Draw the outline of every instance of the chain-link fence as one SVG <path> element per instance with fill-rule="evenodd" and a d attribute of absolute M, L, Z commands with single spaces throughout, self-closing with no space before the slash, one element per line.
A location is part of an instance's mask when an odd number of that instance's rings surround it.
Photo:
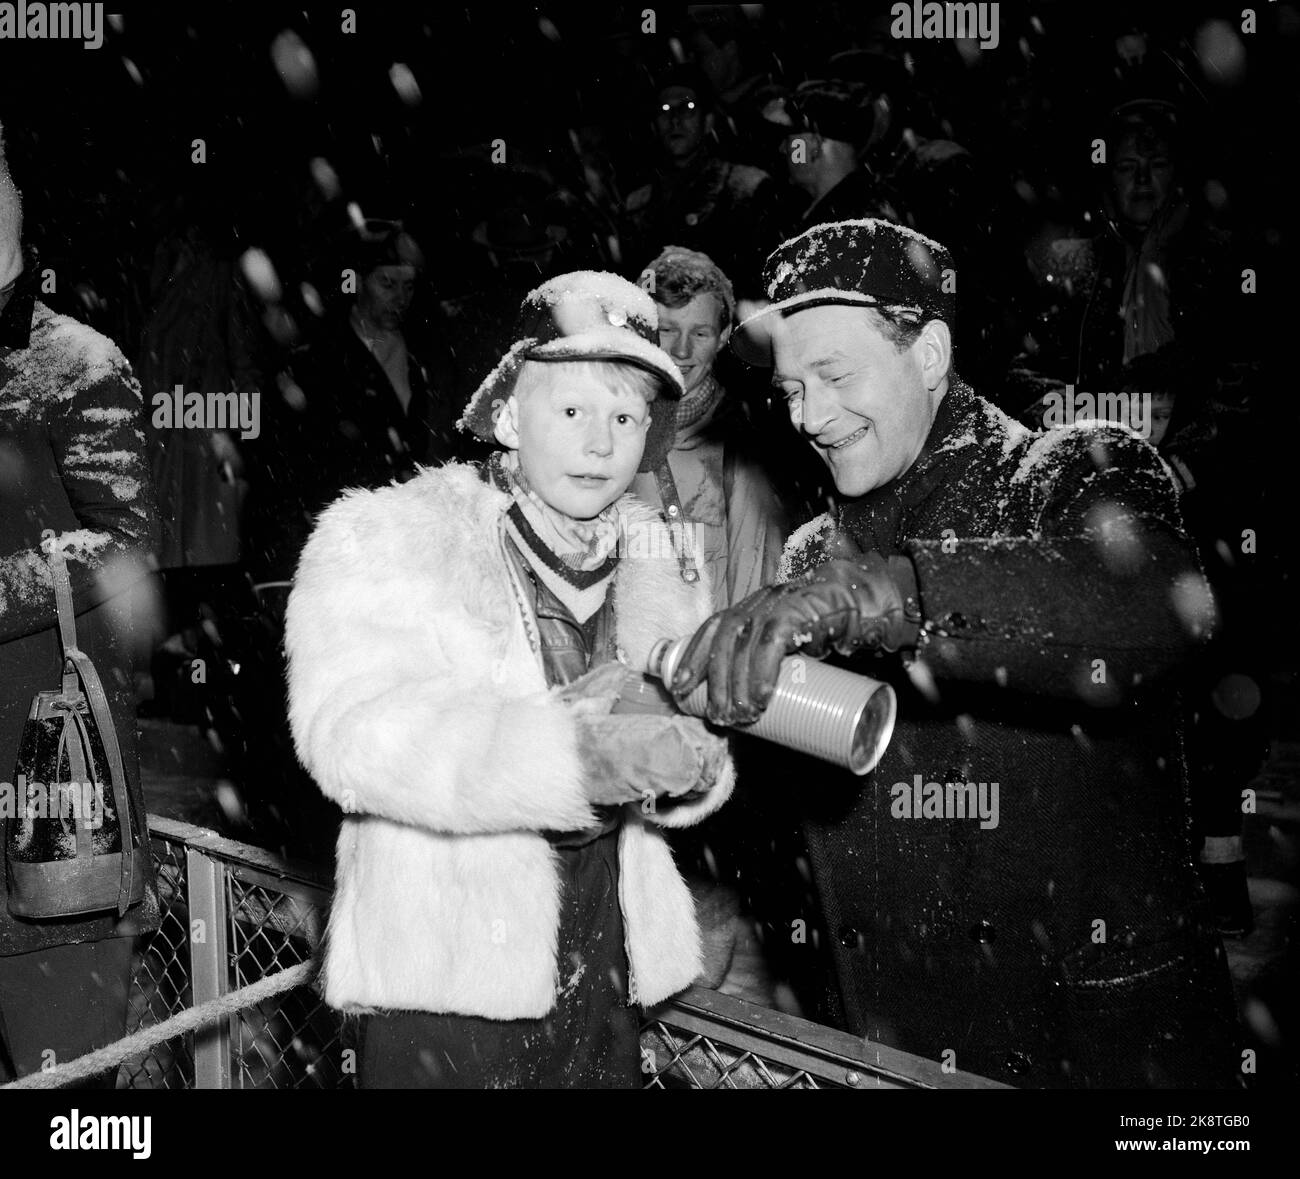
<path fill-rule="evenodd" d="M 328 881 L 309 869 L 291 867 L 270 854 L 187 824 L 150 816 L 162 911 L 161 928 L 141 940 L 133 978 L 128 1033 L 156 1024 L 178 1012 L 312 959 L 321 943 L 330 892 Z M 935 1063 L 715 992 L 694 989 L 655 1011 L 642 1029 L 642 1065 L 647 1088 L 819 1088 L 982 1087 L 993 1083 L 963 1074 L 948 1073 Z M 356 1022 L 329 1009 L 312 986 L 304 985 L 244 1010 L 211 1028 L 170 1040 L 122 1064 L 117 1085 L 131 1088 L 355 1088 Z"/>

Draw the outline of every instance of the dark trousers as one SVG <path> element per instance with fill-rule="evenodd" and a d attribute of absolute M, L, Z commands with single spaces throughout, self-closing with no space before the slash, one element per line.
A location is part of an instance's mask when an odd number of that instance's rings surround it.
<path fill-rule="evenodd" d="M 55 947 L 38 951 L 0 957 L 0 1021 L 8 1052 L 0 1051 L 0 1072 L 9 1081 L 10 1060 L 20 1077 L 40 1070 L 44 1062 L 65 1063 L 124 1037 L 135 938 L 122 937 Z M 118 1068 L 81 1083 L 83 1088 L 113 1088 Z"/>
<path fill-rule="evenodd" d="M 554 1008 L 542 1019 L 498 1020 L 470 1016 L 399 1012 L 365 1017 L 362 1027 L 358 1079 L 361 1088 L 632 1088 L 641 1084 L 637 1012 L 627 1005 L 627 971 L 622 920 L 618 897 L 617 829 L 579 847 L 558 847 L 563 891 L 558 941 L 559 987 Z"/>

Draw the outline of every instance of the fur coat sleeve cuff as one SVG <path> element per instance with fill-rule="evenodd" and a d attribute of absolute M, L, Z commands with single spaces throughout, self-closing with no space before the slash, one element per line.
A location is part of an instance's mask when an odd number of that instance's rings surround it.
<path fill-rule="evenodd" d="M 702 722 L 692 718 L 690 724 L 693 729 L 698 727 L 698 737 L 705 757 L 705 771 L 697 791 L 677 799 L 662 797 L 657 799 L 653 810 L 645 813 L 647 821 L 669 828 L 684 827 L 696 824 L 721 807 L 732 794 L 735 784 L 735 769 L 728 740 L 712 731 Z"/>
<path fill-rule="evenodd" d="M 324 793 L 348 812 L 363 813 L 446 832 L 483 833 L 517 830 L 580 830 L 592 825 L 597 818 L 581 787 L 575 724 L 569 706 L 543 696 L 507 700 L 485 693 L 467 693 L 449 701 L 444 688 L 426 684 L 402 684 L 371 692 L 354 680 L 336 696 L 322 701 L 313 716 L 300 716 L 294 730 L 300 756 Z"/>

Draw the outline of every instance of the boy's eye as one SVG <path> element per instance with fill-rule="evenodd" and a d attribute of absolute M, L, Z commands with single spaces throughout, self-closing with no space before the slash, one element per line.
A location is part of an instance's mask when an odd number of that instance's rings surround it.
<path fill-rule="evenodd" d="M 572 418 L 576 417 L 579 411 L 575 406 L 565 406 L 563 412 L 566 417 Z"/>

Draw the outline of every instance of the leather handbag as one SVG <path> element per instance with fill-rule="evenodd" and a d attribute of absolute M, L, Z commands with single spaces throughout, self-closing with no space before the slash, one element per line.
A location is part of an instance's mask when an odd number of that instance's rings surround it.
<path fill-rule="evenodd" d="M 116 910 L 119 917 L 143 898 L 147 875 L 142 850 L 137 844 L 123 761 L 106 694 L 91 660 L 77 645 L 70 580 L 63 552 L 54 546 L 49 550 L 64 668 L 60 687 L 34 696 L 21 738 L 13 781 L 15 805 L 6 817 L 4 839 L 9 913 L 26 919 L 59 918 Z"/>

